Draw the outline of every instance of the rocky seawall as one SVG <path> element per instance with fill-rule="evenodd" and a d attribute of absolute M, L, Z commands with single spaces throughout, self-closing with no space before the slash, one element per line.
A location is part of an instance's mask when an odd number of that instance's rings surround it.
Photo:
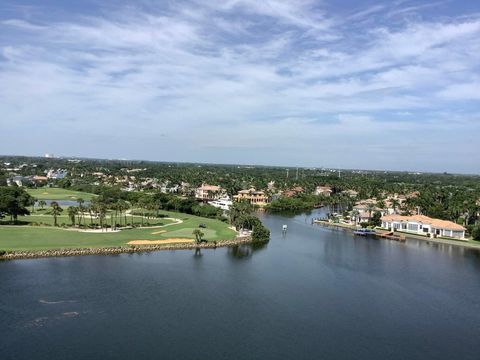
<path fill-rule="evenodd" d="M 243 244 L 247 244 L 252 242 L 251 236 L 238 236 L 233 240 L 209 242 L 200 244 L 192 243 L 186 243 L 154 245 L 131 245 L 115 247 L 93 248 L 61 249 L 40 250 L 32 251 L 14 251 L 8 252 L 0 256 L 0 260 L 32 259 L 36 258 L 57 257 L 82 256 L 87 255 L 113 255 L 129 253 L 136 253 L 166 250 L 199 249 L 214 249 L 220 247 L 229 247 Z"/>

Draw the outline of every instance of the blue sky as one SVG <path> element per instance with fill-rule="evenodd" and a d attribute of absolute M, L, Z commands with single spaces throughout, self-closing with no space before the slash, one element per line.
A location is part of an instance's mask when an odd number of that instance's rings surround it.
<path fill-rule="evenodd" d="M 282 1 L 278 0 L 106 1 L 19 1 L 3 0 L 0 4 L 0 154 L 41 154 L 48 153 L 93 157 L 205 162 L 480 173 L 480 1 Z"/>

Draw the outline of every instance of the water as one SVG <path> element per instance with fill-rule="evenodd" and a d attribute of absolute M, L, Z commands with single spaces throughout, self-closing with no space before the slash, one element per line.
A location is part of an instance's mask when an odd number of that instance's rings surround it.
<path fill-rule="evenodd" d="M 161 252 L 144 254 L 27 260 L 0 263 L 0 352 L 3 359 L 313 359 L 480 359 L 480 254 L 474 251 L 430 245 L 420 241 L 402 243 L 364 238 L 353 238 L 351 234 L 310 224 L 310 218 L 303 215 L 289 218 L 264 214 L 262 221 L 272 229 L 272 240 L 266 247 L 254 250 L 248 247 L 202 251 L 196 255 L 193 251 Z M 288 224 L 287 236 L 282 236 L 282 224 Z"/>
<path fill-rule="evenodd" d="M 48 208 L 53 201 L 57 202 L 61 207 L 77 206 L 79 205 L 77 201 L 75 200 L 44 200 L 46 204 L 44 207 L 44 208 Z M 84 201 L 83 206 L 88 206 L 92 202 L 88 201 Z M 34 204 L 35 208 L 40 208 L 39 203 L 38 201 Z"/>

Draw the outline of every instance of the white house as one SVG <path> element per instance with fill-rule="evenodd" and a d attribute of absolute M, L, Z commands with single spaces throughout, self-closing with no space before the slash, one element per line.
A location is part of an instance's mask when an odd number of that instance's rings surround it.
<path fill-rule="evenodd" d="M 55 170 L 52 169 L 48 171 L 46 176 L 47 176 L 48 179 L 57 179 L 55 180 L 64 179 L 67 175 L 68 174 L 67 170 L 63 169 L 59 169 L 55 171 Z"/>
<path fill-rule="evenodd" d="M 396 230 L 408 233 L 431 236 L 446 237 L 450 238 L 465 239 L 465 227 L 450 221 L 431 218 L 427 216 L 421 215 L 406 216 L 398 215 L 386 215 L 381 218 L 383 228 L 390 230 Z"/>

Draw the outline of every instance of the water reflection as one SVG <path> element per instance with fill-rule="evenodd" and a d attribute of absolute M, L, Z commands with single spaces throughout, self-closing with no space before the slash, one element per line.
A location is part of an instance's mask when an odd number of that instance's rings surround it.
<path fill-rule="evenodd" d="M 195 249 L 193 257 L 195 258 L 199 258 L 203 256 L 202 251 L 201 253 L 201 249 L 202 248 L 199 247 L 195 248 Z"/>
<path fill-rule="evenodd" d="M 252 257 L 252 255 L 256 252 L 267 248 L 268 244 L 269 243 L 259 242 L 254 242 L 254 243 L 238 245 L 231 247 L 228 248 L 227 255 L 234 258 L 239 259 L 244 259 Z"/>

